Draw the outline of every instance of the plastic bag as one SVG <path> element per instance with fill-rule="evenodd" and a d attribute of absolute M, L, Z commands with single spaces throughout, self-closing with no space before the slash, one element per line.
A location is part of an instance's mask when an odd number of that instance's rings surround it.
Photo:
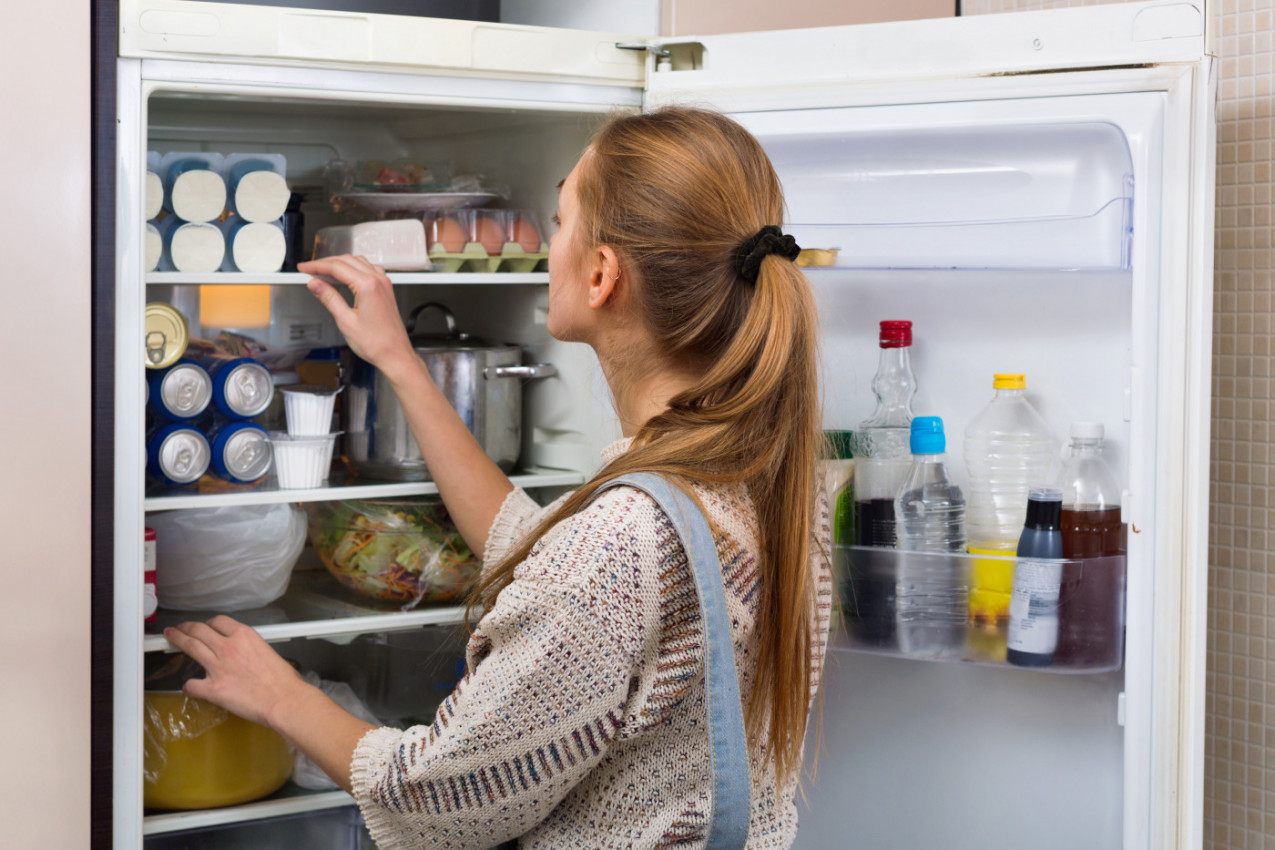
<path fill-rule="evenodd" d="M 320 689 L 343 708 L 358 718 L 378 726 L 382 723 L 355 694 L 347 683 L 322 680 L 313 672 L 308 672 L 303 675 L 304 680 Z M 330 790 L 340 787 L 310 759 L 297 749 L 294 755 L 292 781 L 301 787 L 311 790 Z"/>
<path fill-rule="evenodd" d="M 181 510 L 148 515 L 148 526 L 157 531 L 156 589 L 160 606 L 168 609 L 230 612 L 264 606 L 279 598 L 287 590 L 292 568 L 302 553 L 306 537 L 306 515 L 302 509 L 290 503 Z"/>

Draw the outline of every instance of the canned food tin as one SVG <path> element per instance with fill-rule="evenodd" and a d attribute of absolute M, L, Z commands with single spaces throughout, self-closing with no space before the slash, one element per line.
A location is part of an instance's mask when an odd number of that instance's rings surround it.
<path fill-rule="evenodd" d="M 217 410 L 227 417 L 238 419 L 248 419 L 263 413 L 270 404 L 274 391 L 273 381 L 269 369 L 254 359 L 241 357 L 216 360 L 209 368 L 213 383 L 213 402 Z"/>
<path fill-rule="evenodd" d="M 143 612 L 144 622 L 155 622 L 157 618 L 158 600 L 156 588 L 157 544 L 156 530 L 145 527 L 144 532 L 143 594 Z"/>
<path fill-rule="evenodd" d="M 272 458 L 272 448 L 267 430 L 258 425 L 245 421 L 232 421 L 221 424 L 209 434 L 212 454 L 212 468 L 219 476 L 236 483 L 251 483 L 265 476 L 270 469 Z"/>
<path fill-rule="evenodd" d="M 148 440 L 147 451 L 148 468 L 153 475 L 171 485 L 184 485 L 196 481 L 207 471 L 210 461 L 210 447 L 202 432 L 186 423 L 171 423 L 156 430 Z"/>
<path fill-rule="evenodd" d="M 172 365 L 182 357 L 189 341 L 189 329 L 185 317 L 175 308 L 165 302 L 150 302 L 145 306 L 144 351 L 146 368 L 161 369 Z"/>
<path fill-rule="evenodd" d="M 213 396 L 212 380 L 208 373 L 200 364 L 188 359 L 182 359 L 168 369 L 153 375 L 148 383 L 155 388 L 150 394 L 156 414 L 165 419 L 176 421 L 190 421 L 198 417 L 209 405 Z"/>

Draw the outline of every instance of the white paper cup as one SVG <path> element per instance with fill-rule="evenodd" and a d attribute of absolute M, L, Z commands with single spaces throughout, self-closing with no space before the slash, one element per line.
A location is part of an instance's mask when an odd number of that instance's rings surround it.
<path fill-rule="evenodd" d="M 335 399 L 337 392 L 325 387 L 299 386 L 281 387 L 279 391 L 283 394 L 288 435 L 305 437 L 326 435 L 330 432 Z"/>
<path fill-rule="evenodd" d="M 271 432 L 271 441 L 274 458 L 274 467 L 280 489 L 307 489 L 320 487 L 328 477 L 335 440 L 337 433 L 315 436 L 300 437 L 278 432 Z"/>

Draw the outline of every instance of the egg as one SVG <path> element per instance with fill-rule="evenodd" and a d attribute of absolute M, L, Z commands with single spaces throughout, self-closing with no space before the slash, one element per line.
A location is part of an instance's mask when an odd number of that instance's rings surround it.
<path fill-rule="evenodd" d="M 429 245 L 431 249 L 437 246 L 447 253 L 458 253 L 462 251 L 466 241 L 464 229 L 454 218 L 443 216 L 432 221 L 428 229 Z"/>
<path fill-rule="evenodd" d="M 498 218 L 480 215 L 475 217 L 472 241 L 480 243 L 485 251 L 490 255 L 499 254 L 505 242 L 505 233 L 501 222 Z"/>
<path fill-rule="evenodd" d="M 510 229 L 510 241 L 517 242 L 524 251 L 535 252 L 540 249 L 542 237 L 534 221 L 528 217 L 520 216 L 513 219 Z"/>

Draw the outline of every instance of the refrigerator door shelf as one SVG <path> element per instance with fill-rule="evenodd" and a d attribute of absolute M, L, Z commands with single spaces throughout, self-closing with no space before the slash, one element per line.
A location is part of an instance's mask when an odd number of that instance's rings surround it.
<path fill-rule="evenodd" d="M 972 107 L 953 125 L 907 126 L 914 110 L 883 111 L 874 121 L 863 117 L 862 110 L 831 110 L 823 131 L 769 125 L 757 128 L 784 186 L 792 232 L 803 249 L 838 249 L 831 266 L 849 268 L 1125 270 L 1129 267 L 1133 216 L 1134 164 L 1124 129 L 1110 122 L 1081 119 L 1085 107 L 1075 107 L 1076 120 L 1015 121 L 1009 109 L 978 116 Z"/>
<path fill-rule="evenodd" d="M 1007 667 L 1007 631 L 1020 609 L 1011 603 L 1011 592 L 1032 598 L 1031 612 L 1026 618 L 1045 642 L 1049 652 L 1035 653 L 1034 671 L 1073 674 L 1118 671 L 1123 659 L 1125 616 L 1124 604 L 1126 561 L 1124 556 L 1046 562 L 1054 580 L 1052 587 L 1030 585 L 1041 578 L 1024 566 L 1029 562 L 1008 557 L 907 551 L 883 548 L 836 546 L 833 556 L 843 627 L 834 638 L 833 647 L 918 660 L 971 663 Z"/>

